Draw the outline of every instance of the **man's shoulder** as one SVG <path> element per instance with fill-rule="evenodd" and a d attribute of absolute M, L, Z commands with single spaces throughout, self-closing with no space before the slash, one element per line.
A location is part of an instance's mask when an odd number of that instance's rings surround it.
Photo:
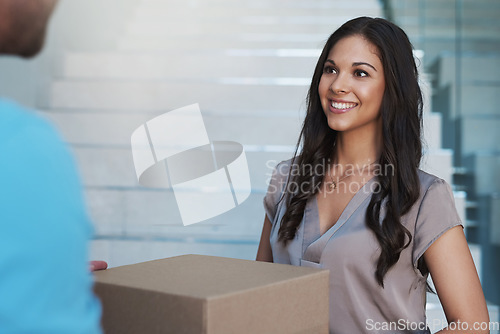
<path fill-rule="evenodd" d="M 21 105 L 14 101 L 4 98 L 0 98 L 0 117 L 3 121 L 0 126 L 6 127 L 5 123 L 10 121 L 10 125 L 15 124 L 21 125 L 35 121 L 38 121 L 39 117 L 35 116 L 33 112 L 27 108 Z"/>
<path fill-rule="evenodd" d="M 53 145 L 58 146 L 62 144 L 61 138 L 53 126 L 45 119 L 31 110 L 22 106 L 15 102 L 0 98 L 0 144 L 5 149 L 11 147 L 29 145 L 39 146 L 42 145 L 45 147 Z"/>

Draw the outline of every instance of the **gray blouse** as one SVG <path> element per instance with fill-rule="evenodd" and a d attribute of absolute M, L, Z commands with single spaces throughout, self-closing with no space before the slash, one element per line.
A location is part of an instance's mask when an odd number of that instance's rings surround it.
<path fill-rule="evenodd" d="M 348 334 L 357 333 L 424 333 L 426 328 L 425 304 L 426 300 L 426 282 L 428 274 L 422 275 L 417 266 L 419 259 L 430 245 L 450 228 L 461 224 L 449 185 L 443 180 L 419 170 L 421 193 L 419 198 L 410 211 L 402 219 L 404 226 L 411 232 L 413 237 L 409 246 L 401 252 L 399 261 L 389 270 L 384 278 L 384 289 L 377 282 L 374 275 L 380 250 L 379 244 L 373 232 L 365 225 L 366 211 L 376 184 L 376 178 L 372 178 L 355 194 L 342 213 L 336 224 L 320 236 L 318 208 L 315 196 L 307 202 L 302 221 L 297 231 L 296 237 L 285 246 L 277 240 L 280 222 L 286 210 L 285 200 L 279 201 L 287 181 L 291 160 L 279 163 L 274 172 L 264 202 L 265 211 L 272 224 L 270 240 L 274 262 L 302 266 L 308 266 L 330 270 L 330 333 Z M 381 218 L 385 214 L 381 210 Z"/>

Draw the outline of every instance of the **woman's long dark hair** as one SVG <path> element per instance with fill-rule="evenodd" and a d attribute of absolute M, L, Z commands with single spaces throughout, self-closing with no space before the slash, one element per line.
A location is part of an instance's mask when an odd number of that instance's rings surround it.
<path fill-rule="evenodd" d="M 399 259 L 401 251 L 408 247 L 413 235 L 401 224 L 401 218 L 413 205 L 419 197 L 420 184 L 417 172 L 422 155 L 421 133 L 422 123 L 422 97 L 418 82 L 418 73 L 413 55 L 411 43 L 403 30 L 389 21 L 379 18 L 359 17 L 345 23 L 329 37 L 316 66 L 307 98 L 307 112 L 300 135 L 290 171 L 289 183 L 283 198 L 287 200 L 287 209 L 281 221 L 279 232 L 279 240 L 285 244 L 294 238 L 302 220 L 306 203 L 309 199 L 316 195 L 325 174 L 305 173 L 299 171 L 316 170 L 317 165 L 324 169 L 325 162 L 331 160 L 336 139 L 337 132 L 329 127 L 321 103 L 318 90 L 325 62 L 331 49 L 340 39 L 358 34 L 377 47 L 384 71 L 385 81 L 385 89 L 380 111 L 382 120 L 383 146 L 379 162 L 382 172 L 377 177 L 378 184 L 367 209 L 366 224 L 374 233 L 380 245 L 381 251 L 377 264 L 375 278 L 382 287 L 385 274 Z M 382 203 L 386 203 L 384 220 L 380 223 L 380 214 Z M 303 147 L 297 155 L 301 143 Z M 299 172 L 294 172 L 294 168 L 298 168 Z"/>

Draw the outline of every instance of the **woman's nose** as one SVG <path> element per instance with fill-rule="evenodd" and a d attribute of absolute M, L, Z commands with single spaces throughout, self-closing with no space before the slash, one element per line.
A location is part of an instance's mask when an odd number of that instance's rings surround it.
<path fill-rule="evenodd" d="M 345 75 L 341 74 L 338 74 L 333 80 L 330 86 L 330 90 L 334 93 L 337 94 L 341 94 L 349 92 L 349 84 L 348 80 Z"/>

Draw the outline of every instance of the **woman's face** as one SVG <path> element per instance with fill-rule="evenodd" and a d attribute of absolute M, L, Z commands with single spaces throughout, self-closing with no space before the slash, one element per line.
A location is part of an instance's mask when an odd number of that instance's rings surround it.
<path fill-rule="evenodd" d="M 376 47 L 358 34 L 340 39 L 330 51 L 324 66 L 318 90 L 322 106 L 330 128 L 339 131 L 345 132 L 355 130 L 368 130 L 375 131 L 381 128 L 380 110 L 385 88 L 384 70 Z"/>

